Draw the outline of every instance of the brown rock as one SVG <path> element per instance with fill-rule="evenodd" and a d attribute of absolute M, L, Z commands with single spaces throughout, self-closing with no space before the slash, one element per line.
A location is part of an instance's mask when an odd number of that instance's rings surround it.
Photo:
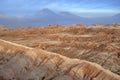
<path fill-rule="evenodd" d="M 100 66 L 98 64 L 89 62 L 84 60 L 76 59 L 71 59 L 67 57 L 54 53 L 49 52 L 38 49 L 35 49 L 27 47 L 13 43 L 7 41 L 1 40 L 0 41 L 0 57 L 2 58 L 0 61 L 1 62 L 0 69 L 0 78 L 4 80 L 14 79 L 15 80 L 52 80 L 102 80 L 120 80 L 120 76 L 117 75 L 107 70 L 106 70 Z M 8 59 L 7 60 L 7 61 L 4 60 Z"/>

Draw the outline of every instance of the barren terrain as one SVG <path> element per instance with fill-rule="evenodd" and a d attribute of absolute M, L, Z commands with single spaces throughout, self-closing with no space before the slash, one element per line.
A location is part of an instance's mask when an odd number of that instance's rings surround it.
<path fill-rule="evenodd" d="M 33 52 L 34 53 L 39 57 L 39 52 L 42 53 L 40 56 L 40 60 L 42 58 L 41 56 L 45 54 L 47 56 L 51 55 L 55 53 L 55 55 L 60 54 L 59 56 L 60 56 L 60 60 L 55 60 L 58 61 L 58 62 L 65 59 L 65 63 L 61 65 L 67 65 L 70 61 L 70 65 L 76 65 L 72 72 L 68 71 L 69 72 L 65 75 L 64 75 L 63 79 L 59 79 L 60 76 L 62 76 L 62 73 L 58 76 L 53 79 L 45 78 L 45 80 L 81 80 L 85 80 L 82 78 L 80 79 L 80 77 L 80 76 L 84 77 L 82 76 L 85 74 L 78 70 L 79 68 L 79 66 L 82 66 L 77 64 L 92 65 L 89 67 L 85 67 L 88 68 L 92 68 L 94 72 L 94 67 L 98 64 L 100 65 L 104 68 L 99 68 L 96 70 L 100 70 L 102 69 L 104 74 L 101 75 L 103 75 L 105 74 L 109 76 L 112 74 L 116 75 L 114 74 L 120 75 L 120 24 L 116 24 L 100 25 L 98 24 L 90 26 L 87 26 L 79 24 L 73 24 L 75 25 L 68 26 L 56 25 L 52 25 L 40 27 L 36 26 L 37 27 L 23 27 L 11 28 L 4 26 L 0 26 L 0 39 L 8 41 L 19 44 L 24 45 L 31 49 L 35 49 Z M 21 58 L 26 61 L 24 57 L 26 57 L 27 56 L 21 57 L 20 54 L 14 59 L 20 61 L 16 64 L 12 65 L 11 66 L 8 70 L 7 65 L 11 64 L 10 62 L 15 63 L 11 61 L 8 63 L 4 63 L 6 65 L 5 70 L 0 64 L 0 69 L 2 69 L 3 73 L 7 68 L 8 74 L 5 75 L 9 78 L 9 76 L 13 76 L 13 74 L 9 75 L 10 72 L 9 71 L 10 68 L 15 68 L 13 69 L 17 70 L 22 67 L 21 66 L 20 63 L 22 63 L 20 58 Z M 39 80 L 34 76 L 38 73 L 32 74 L 39 68 L 37 68 L 34 70 L 32 69 L 30 74 L 26 75 L 24 75 L 25 73 L 22 75 L 16 76 L 22 80 L 24 80 L 28 79 L 27 76 L 31 76 L 36 78 L 32 79 Z M 111 78 L 105 77 L 107 78 L 103 78 L 103 80 L 113 80 L 117 80 L 117 78 L 113 76 Z M 3 54 L 0 59 L 0 60 L 1 64 L 3 64 L 1 61 L 3 58 L 2 56 L 6 57 L 6 54 Z M 16 53 L 14 49 L 15 48 L 13 48 L 12 52 L 8 50 L 8 53 Z M 8 57 L 9 58 L 8 61 L 15 55 L 10 54 Z M 79 78 L 75 77 L 73 77 L 73 73 L 74 72 L 76 72 L 78 74 L 74 75 L 75 76 L 79 76 Z M 26 51 L 28 52 L 30 51 L 26 49 L 25 53 L 28 57 L 29 55 Z M 85 79 L 87 80 L 102 80 L 102 79 L 95 79 L 91 78 L 93 79 Z M 32 64 L 33 65 L 34 61 L 33 63 L 28 62 L 30 68 Z M 45 66 L 47 66 L 47 64 L 52 64 L 49 60 Z M 19 76 L 26 76 L 26 78 L 23 79 Z M 1 42 L 0 44 L 0 49 L 3 44 Z M 21 51 L 22 50 L 16 47 L 17 49 Z M 107 70 L 112 71 L 107 73 Z M 69 75 L 67 74 L 72 75 L 72 79 Z M 59 59 L 59 58 L 55 57 L 53 57 L 53 59 L 55 58 Z M 13 66 L 15 66 L 20 66 L 17 68 Z M 45 68 L 45 70 L 48 68 L 42 67 L 40 68 Z M 30 53 L 32 56 L 32 50 Z M 17 71 L 15 73 L 19 74 Z M 45 73 L 43 73 L 43 76 L 44 74 L 48 75 Z M 44 76 L 43 79 L 39 79 L 42 80 L 44 80 Z M 63 68 L 59 68 L 62 69 L 64 72 Z M 74 70 L 77 70 L 79 72 L 75 71 Z M 64 57 L 66 58 L 63 59 L 63 56 Z M 39 58 L 35 58 L 35 59 L 39 59 Z M 28 71 L 24 71 L 22 72 L 26 72 Z M 97 75 L 97 71 L 95 74 Z M 6 52 L 4 53 L 7 53 L 7 49 Z M 11 49 L 10 46 L 9 49 Z M 43 53 L 41 52 L 42 50 L 43 52 Z M 96 64 L 94 64 L 94 63 L 98 63 Z M 105 72 L 104 69 L 106 69 Z M 3 76 L 5 74 L 4 72 Z M 38 76 L 42 76 L 42 74 L 41 75 Z M 86 77 L 89 78 L 89 76 Z M 90 62 L 95 62 L 93 63 Z M 52 73 L 55 74 L 57 73 Z M 84 74 L 82 75 L 79 74 Z M 39 50 L 40 48 L 40 52 Z M 61 58 L 62 55 L 62 59 Z M 0 74 L 1 76 L 1 72 Z"/>

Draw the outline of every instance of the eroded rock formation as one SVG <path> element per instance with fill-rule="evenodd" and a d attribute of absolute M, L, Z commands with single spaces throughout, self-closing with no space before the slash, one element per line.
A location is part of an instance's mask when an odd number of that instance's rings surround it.
<path fill-rule="evenodd" d="M 120 80 L 120 76 L 117 75 L 103 68 L 102 67 L 95 63 L 90 62 L 83 60 L 77 59 L 73 59 L 63 56 L 59 54 L 54 53 L 45 51 L 44 50 L 31 48 L 13 43 L 7 41 L 1 40 L 0 41 L 0 80 Z"/>

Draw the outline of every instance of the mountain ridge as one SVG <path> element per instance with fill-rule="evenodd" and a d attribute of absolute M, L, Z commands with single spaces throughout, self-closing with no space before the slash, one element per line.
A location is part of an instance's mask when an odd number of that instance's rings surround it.
<path fill-rule="evenodd" d="M 106 24 L 115 23 L 119 23 L 120 21 L 120 15 L 118 14 L 117 14 L 114 16 L 109 17 L 97 18 L 92 18 L 82 17 L 71 13 L 66 11 L 62 12 L 56 13 L 53 11 L 47 8 L 41 10 L 35 14 L 31 16 L 25 16 L 22 18 L 12 16 L 10 17 L 5 17 L 5 15 L 1 16 L 0 17 L 0 24 L 10 26 L 14 26 L 12 27 L 19 26 L 24 26 L 43 25 L 54 24 L 67 25 L 76 24 L 74 23 L 79 24 L 84 24 L 89 25 L 98 23 L 99 24 Z"/>

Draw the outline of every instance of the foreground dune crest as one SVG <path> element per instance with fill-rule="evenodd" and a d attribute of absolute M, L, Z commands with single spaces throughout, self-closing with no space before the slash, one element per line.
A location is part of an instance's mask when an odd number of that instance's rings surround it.
<path fill-rule="evenodd" d="M 35 49 L 24 46 L 6 41 L 0 39 L 0 80 L 120 80 L 120 76 L 117 75 L 107 70 L 106 70 L 97 64 L 95 63 L 89 62 L 84 60 L 76 59 L 72 59 L 58 54 L 49 52 L 39 49 Z"/>

